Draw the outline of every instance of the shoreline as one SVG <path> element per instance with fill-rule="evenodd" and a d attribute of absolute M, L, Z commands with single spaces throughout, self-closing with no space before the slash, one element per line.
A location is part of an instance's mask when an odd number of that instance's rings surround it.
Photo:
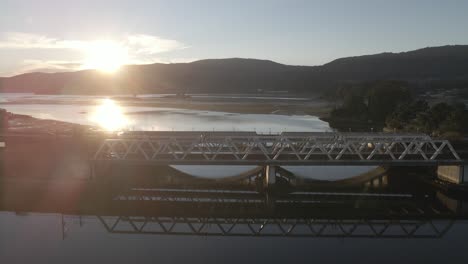
<path fill-rule="evenodd" d="M 36 118 L 30 115 L 18 114 L 6 111 L 7 126 L 1 129 L 0 133 L 43 133 L 47 134 L 68 133 L 76 133 L 77 131 L 90 130 L 94 129 L 96 127 L 84 125 L 76 123 L 47 119 Z"/>
<path fill-rule="evenodd" d="M 120 105 L 124 107 L 144 107 L 167 108 L 205 111 L 222 112 L 244 114 L 272 114 L 289 116 L 296 115 L 308 115 L 320 117 L 328 117 L 332 107 L 328 101 L 321 99 L 299 100 L 278 99 L 273 97 L 261 99 L 249 98 L 242 99 L 237 97 L 233 98 L 175 98 L 171 97 L 151 98 L 117 98 L 110 98 L 115 101 Z M 14 101 L 9 101 L 0 103 L 0 109 L 3 106 L 14 105 L 39 104 L 46 105 L 97 105 L 100 99 L 66 100 L 55 99 L 21 98 Z"/>

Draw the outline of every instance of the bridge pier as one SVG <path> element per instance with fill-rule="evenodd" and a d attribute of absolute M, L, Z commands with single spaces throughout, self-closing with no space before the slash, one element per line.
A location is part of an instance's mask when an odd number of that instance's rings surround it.
<path fill-rule="evenodd" d="M 438 178 L 449 182 L 457 184 L 461 184 L 468 183 L 468 165 L 449 165 L 445 166 L 440 165 L 442 166 L 438 166 L 437 171 Z"/>

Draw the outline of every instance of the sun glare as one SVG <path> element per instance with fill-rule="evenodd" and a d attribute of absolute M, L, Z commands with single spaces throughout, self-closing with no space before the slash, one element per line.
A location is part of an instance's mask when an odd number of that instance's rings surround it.
<path fill-rule="evenodd" d="M 111 41 L 95 41 L 85 49 L 86 57 L 83 64 L 83 69 L 96 69 L 108 73 L 113 73 L 117 71 L 120 67 L 128 62 L 128 49 L 125 47 L 115 42 Z"/>
<path fill-rule="evenodd" d="M 110 99 L 104 99 L 102 102 L 95 110 L 91 115 L 89 119 L 94 123 L 98 124 L 102 128 L 108 131 L 118 131 L 122 129 L 127 125 L 128 125 L 128 121 L 123 112 L 121 107 L 114 101 Z"/>

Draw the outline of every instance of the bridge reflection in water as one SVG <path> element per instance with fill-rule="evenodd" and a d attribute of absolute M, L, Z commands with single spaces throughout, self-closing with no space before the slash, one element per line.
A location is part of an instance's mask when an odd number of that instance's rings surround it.
<path fill-rule="evenodd" d="M 79 204 L 68 204 L 57 206 L 52 203 L 45 203 L 29 205 L 12 199 L 4 200 L 0 206 L 3 211 L 52 213 L 62 214 L 64 237 L 73 225 L 69 222 L 76 217 L 84 220 L 80 225 L 88 221 L 99 222 L 106 231 L 113 234 L 214 236 L 291 237 L 344 238 L 396 238 L 435 239 L 443 237 L 456 222 L 468 219 L 468 211 L 465 203 L 431 188 L 416 192 L 380 192 L 379 190 L 358 192 L 354 190 L 337 192 L 324 191 L 262 192 L 250 189 L 231 189 L 175 188 L 139 186 L 110 193 L 88 193 Z M 1 192 L 9 192 L 7 184 Z M 65 194 L 60 192 L 54 201 Z M 24 196 L 18 196 L 22 201 Z"/>
<path fill-rule="evenodd" d="M 296 237 L 317 237 L 340 238 L 440 238 L 448 231 L 453 223 L 453 219 L 436 223 L 431 220 L 328 220 L 302 219 L 242 219 L 236 218 L 232 219 L 204 218 L 173 218 L 120 216 L 116 217 L 99 217 L 100 220 L 109 233 L 131 234 L 187 235 L 214 236 L 273 236 Z"/>
<path fill-rule="evenodd" d="M 298 193 L 280 197 L 272 197 L 251 192 L 227 192 L 208 190 L 187 191 L 175 190 L 133 190 L 130 194 L 116 196 L 105 208 L 100 208 L 96 217 L 108 233 L 117 234 L 164 235 L 219 236 L 287 237 L 346 238 L 398 238 L 435 239 L 443 237 L 457 220 L 468 219 L 468 212 L 446 206 L 447 201 L 454 201 L 440 193 L 432 197 L 426 196 L 378 194 L 348 193 Z"/>
<path fill-rule="evenodd" d="M 384 190 L 371 190 L 360 192 L 353 190 L 337 192 L 323 191 L 262 192 L 251 189 L 195 189 L 140 186 L 109 193 L 88 193 L 79 204 L 56 206 L 44 203 L 31 205 L 22 203 L 24 196 L 17 196 L 22 201 L 4 200 L 0 210 L 22 212 L 57 213 L 62 214 L 62 236 L 66 239 L 76 217 L 80 217 L 80 224 L 99 222 L 103 229 L 112 234 L 200 236 L 253 237 L 364 238 L 381 239 L 438 239 L 444 237 L 457 222 L 468 220 L 468 211 L 464 202 L 431 189 L 410 193 L 400 191 L 393 193 Z M 63 191 L 54 200 L 63 199 Z M 8 192 L 8 187 L 4 187 L 1 191 Z"/>

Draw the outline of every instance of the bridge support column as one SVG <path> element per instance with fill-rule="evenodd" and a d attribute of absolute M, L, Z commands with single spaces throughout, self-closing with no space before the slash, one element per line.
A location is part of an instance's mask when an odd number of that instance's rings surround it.
<path fill-rule="evenodd" d="M 265 182 L 267 187 L 272 186 L 276 183 L 276 174 L 277 168 L 278 167 L 274 166 L 267 165 L 265 168 Z"/>
<path fill-rule="evenodd" d="M 468 183 L 468 165 L 453 165 L 447 166 L 443 165 L 445 166 L 438 166 L 437 170 L 438 178 L 449 182 L 459 184 Z"/>

